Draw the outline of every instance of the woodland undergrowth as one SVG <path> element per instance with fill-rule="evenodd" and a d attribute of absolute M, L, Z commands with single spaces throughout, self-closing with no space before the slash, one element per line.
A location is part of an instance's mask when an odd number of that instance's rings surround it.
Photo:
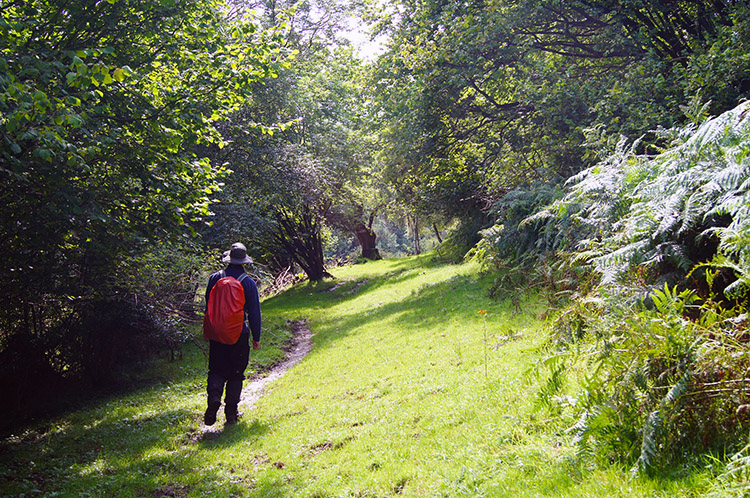
<path fill-rule="evenodd" d="M 637 474 L 681 473 L 685 468 L 719 465 L 718 496 L 744 496 L 748 488 L 747 426 L 750 421 L 750 356 L 747 307 L 750 252 L 750 109 L 747 102 L 717 117 L 706 118 L 707 105 L 696 100 L 684 109 L 694 124 L 653 132 L 661 138 L 662 150 L 656 154 L 641 153 L 639 142 L 607 137 L 598 129 L 588 130 L 590 145 L 598 150 L 601 161 L 568 180 L 564 192 L 536 185 L 510 193 L 496 208 L 496 225 L 486 230 L 471 255 L 497 276 L 490 293 L 518 300 L 518 288 L 542 289 L 551 307 L 548 352 L 537 368 L 541 379 L 538 402 L 552 415 L 565 419 L 582 462 L 618 462 Z M 522 255 L 508 241 L 523 241 Z"/>

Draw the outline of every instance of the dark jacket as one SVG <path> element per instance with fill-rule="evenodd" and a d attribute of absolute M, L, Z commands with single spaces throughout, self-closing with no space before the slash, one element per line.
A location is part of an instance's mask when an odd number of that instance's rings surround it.
<path fill-rule="evenodd" d="M 253 341 L 259 342 L 261 334 L 261 313 L 257 286 L 252 278 L 246 278 L 242 281 L 245 297 L 245 303 L 244 308 L 246 321 L 243 327 L 243 334 L 248 334 L 248 322 L 252 333 Z M 242 265 L 229 264 L 225 271 L 226 275 L 237 278 L 245 271 Z M 206 304 L 208 301 L 211 290 L 216 283 L 221 277 L 221 272 L 217 272 L 212 274 L 209 278 L 206 290 Z"/>

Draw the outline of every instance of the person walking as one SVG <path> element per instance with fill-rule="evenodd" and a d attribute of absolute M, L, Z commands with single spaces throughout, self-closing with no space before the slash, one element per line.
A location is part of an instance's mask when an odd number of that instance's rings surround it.
<path fill-rule="evenodd" d="M 209 277 L 206 292 L 206 315 L 204 319 L 204 338 L 209 340 L 209 369 L 207 383 L 207 407 L 204 417 L 204 423 L 209 426 L 215 424 L 223 393 L 226 387 L 224 399 L 226 423 L 231 424 L 237 422 L 239 416 L 238 407 L 250 351 L 250 336 L 252 332 L 252 348 L 256 350 L 260 348 L 261 325 L 261 312 L 258 292 L 256 284 L 245 272 L 244 265 L 252 262 L 244 245 L 238 242 L 233 244 L 229 251 L 223 252 L 222 263 L 229 263 L 225 270 L 215 272 Z"/>

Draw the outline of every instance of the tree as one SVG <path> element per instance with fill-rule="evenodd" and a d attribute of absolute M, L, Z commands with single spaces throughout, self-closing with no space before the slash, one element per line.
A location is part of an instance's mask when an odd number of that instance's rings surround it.
<path fill-rule="evenodd" d="M 236 114 L 232 124 L 233 137 L 225 157 L 234 173 L 228 180 L 222 202 L 226 205 L 242 205 L 264 220 L 262 234 L 251 227 L 246 228 L 254 238 L 253 246 L 264 255 L 260 260 L 276 265 L 267 256 L 282 254 L 280 272 L 292 261 L 302 268 L 310 279 L 317 280 L 327 275 L 323 255 L 323 225 L 356 235 L 359 225 L 365 225 L 363 194 L 366 176 L 362 174 L 372 162 L 373 140 L 365 130 L 366 113 L 361 101 L 363 67 L 349 46 L 329 47 L 324 44 L 326 36 L 297 33 L 291 36 L 298 54 L 294 67 L 285 70 L 273 84 L 255 88 L 258 104 L 248 106 Z M 257 120 L 257 116 L 264 116 L 288 125 L 261 133 L 244 125 Z M 309 25 L 298 17 L 291 27 Z"/>
<path fill-rule="evenodd" d="M 445 3 L 426 0 L 401 2 L 392 25 L 385 27 L 392 32 L 391 50 L 379 60 L 376 81 L 380 96 L 384 135 L 388 138 L 389 175 L 402 187 L 403 195 L 418 209 L 449 213 L 466 218 L 496 202 L 517 186 L 539 181 L 557 183 L 591 165 L 593 158 L 584 146 L 584 130 L 600 122 L 612 133 L 635 134 L 680 123 L 683 118 L 677 108 L 686 100 L 683 79 L 687 59 L 732 25 L 736 26 L 745 7 L 743 3 L 702 1 L 666 2 L 645 1 Z M 652 133 L 640 146 L 653 147 L 660 139 Z M 734 72 L 741 85 L 744 77 Z"/>
<path fill-rule="evenodd" d="M 261 29 L 249 20 L 227 21 L 222 4 L 213 0 L 138 2 L 70 2 L 59 0 L 5 1 L 0 9 L 0 165 L 0 237 L 4 246 L 0 315 L 3 355 L 29 348 L 29 357 L 15 356 L 13 379 L 34 379 L 33 369 L 48 370 L 59 376 L 77 376 L 87 357 L 62 345 L 80 340 L 82 325 L 108 319 L 99 315 L 106 301 L 128 302 L 131 263 L 162 242 L 189 237 L 192 223 L 208 216 L 209 196 L 217 190 L 225 169 L 198 153 L 201 146 L 223 142 L 216 125 L 247 99 L 252 84 L 277 72 L 285 60 L 278 31 Z M 91 344 L 104 343 L 91 336 Z"/>

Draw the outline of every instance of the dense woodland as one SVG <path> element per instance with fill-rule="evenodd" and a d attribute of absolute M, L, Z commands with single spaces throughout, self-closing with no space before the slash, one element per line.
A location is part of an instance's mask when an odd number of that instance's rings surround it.
<path fill-rule="evenodd" d="M 3 260 L 0 287 L 0 398 L 7 399 L 3 427 L 51 395 L 113 387 L 124 372 L 159 354 L 176 354 L 203 308 L 194 296 L 220 253 L 236 240 L 244 241 L 256 263 L 251 270 L 268 293 L 296 279 L 327 279 L 335 264 L 434 250 L 434 257 L 454 261 L 475 257 L 494 278 L 493 297 L 517 300 L 521 292 L 539 292 L 549 300 L 552 335 L 541 398 L 545 410 L 571 409 L 560 394 L 570 369 L 589 369 L 588 382 L 575 408 L 581 417 L 575 428 L 582 459 L 625 462 L 639 472 L 653 472 L 711 451 L 732 455 L 746 447 L 750 410 L 747 302 L 750 273 L 750 5 L 747 1 L 597 1 L 401 0 L 384 5 L 366 2 L 198 0 L 0 0 L 0 236 Z M 378 57 L 365 61 L 341 33 L 357 18 L 388 42 Z"/>

